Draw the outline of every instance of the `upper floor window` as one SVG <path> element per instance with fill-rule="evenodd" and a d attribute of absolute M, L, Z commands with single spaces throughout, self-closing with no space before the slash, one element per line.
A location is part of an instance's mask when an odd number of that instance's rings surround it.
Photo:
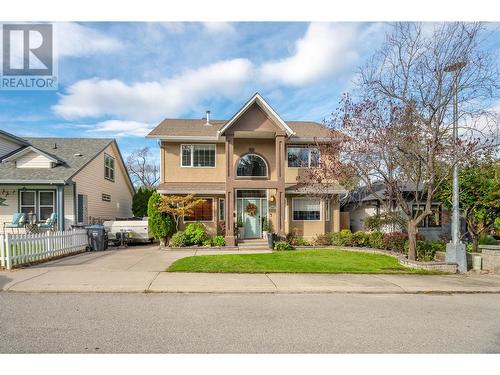
<path fill-rule="evenodd" d="M 109 180 L 114 181 L 115 179 L 115 159 L 111 156 L 107 154 L 104 154 L 104 177 Z"/>
<path fill-rule="evenodd" d="M 316 147 L 298 146 L 289 146 L 287 154 L 288 162 L 288 167 L 304 167 L 306 168 L 311 167 L 315 167 L 319 166 L 319 151 Z"/>
<path fill-rule="evenodd" d="M 216 153 L 216 144 L 197 144 L 193 145 L 191 144 L 189 145 L 182 145 L 181 147 L 182 159 L 181 163 L 182 167 L 215 167 Z"/>
<path fill-rule="evenodd" d="M 424 228 L 441 227 L 442 223 L 441 212 L 441 206 L 436 204 L 432 204 L 434 205 L 431 205 L 431 214 L 425 218 L 420 222 L 418 226 L 422 228 Z M 419 213 L 424 210 L 424 206 L 421 206 L 413 205 L 413 211 Z"/>
<path fill-rule="evenodd" d="M 255 154 L 247 154 L 240 158 L 237 169 L 237 176 L 240 177 L 248 176 L 259 177 L 267 177 L 267 165 L 263 158 Z"/>

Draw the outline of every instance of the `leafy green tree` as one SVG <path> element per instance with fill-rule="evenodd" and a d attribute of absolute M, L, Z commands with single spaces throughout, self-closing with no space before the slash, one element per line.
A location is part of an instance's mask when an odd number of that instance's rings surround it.
<path fill-rule="evenodd" d="M 172 216 L 168 214 L 161 212 L 159 208 L 160 204 L 162 201 L 161 195 L 157 192 L 153 192 L 149 199 L 147 212 L 148 218 L 149 229 L 151 233 L 155 238 L 159 240 L 161 246 L 165 246 L 168 242 L 169 237 L 174 233 L 175 229 L 175 222 Z"/>
<path fill-rule="evenodd" d="M 132 206 L 133 215 L 137 217 L 142 217 L 147 216 L 148 204 L 149 199 L 155 190 L 141 187 L 136 192 L 133 197 Z"/>
<path fill-rule="evenodd" d="M 467 224 L 467 230 L 472 240 L 472 251 L 478 251 L 479 240 L 483 234 L 486 234 L 495 227 L 495 221 L 500 215 L 500 160 L 493 157 L 490 153 L 483 158 L 471 161 L 460 170 L 459 175 L 459 190 L 460 188 L 459 200 L 461 215 L 465 220 Z M 437 198 L 441 200 L 450 210 L 452 206 L 452 181 L 450 178 L 437 193 Z"/>

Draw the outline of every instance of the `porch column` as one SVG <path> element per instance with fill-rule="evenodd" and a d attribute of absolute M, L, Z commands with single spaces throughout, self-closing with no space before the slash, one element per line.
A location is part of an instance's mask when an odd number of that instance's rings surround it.
<path fill-rule="evenodd" d="M 275 139 L 275 151 L 277 182 L 276 206 L 277 222 L 277 226 L 276 230 L 277 234 L 281 236 L 285 235 L 285 217 L 286 213 L 285 204 L 285 175 L 284 177 L 285 169 L 285 135 L 278 134 Z"/>
<path fill-rule="evenodd" d="M 339 232 L 340 230 L 340 207 L 339 196 L 337 195 L 336 194 L 335 198 L 331 201 L 333 205 L 332 210 L 331 216 L 331 220 L 333 220 L 333 229 L 332 227 L 333 232 Z"/>
<path fill-rule="evenodd" d="M 235 246 L 234 225 L 235 200 L 234 193 L 234 179 L 233 156 L 234 140 L 233 135 L 228 134 L 226 137 L 225 149 L 226 159 L 226 190 L 225 195 L 226 207 L 226 211 L 225 215 L 226 219 L 225 240 L 227 246 Z"/>
<path fill-rule="evenodd" d="M 60 232 L 61 231 L 65 230 L 64 215 L 64 185 L 57 185 L 56 196 L 56 202 L 57 224 L 57 228 Z"/>

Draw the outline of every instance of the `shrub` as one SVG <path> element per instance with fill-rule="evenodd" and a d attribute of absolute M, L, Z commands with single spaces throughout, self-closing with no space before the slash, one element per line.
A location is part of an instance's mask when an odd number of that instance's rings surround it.
<path fill-rule="evenodd" d="M 146 188 L 140 187 L 135 193 L 132 199 L 132 212 L 135 217 L 143 217 L 147 216 L 148 204 L 150 198 L 154 191 Z"/>
<path fill-rule="evenodd" d="M 352 236 L 352 246 L 362 247 L 366 247 L 369 246 L 369 233 L 368 233 L 361 231 L 356 231 Z"/>
<path fill-rule="evenodd" d="M 379 249 L 383 249 L 384 247 L 384 233 L 380 232 L 373 232 L 369 233 L 369 240 L 368 238 L 369 247 Z"/>
<path fill-rule="evenodd" d="M 160 240 L 160 245 L 164 245 L 167 243 L 168 237 L 170 237 L 175 230 L 175 222 L 172 216 L 164 213 L 160 212 L 159 207 L 161 200 L 161 195 L 155 191 L 150 197 L 148 203 L 148 207 L 147 211 L 148 217 L 148 226 L 150 231 L 154 238 Z"/>
<path fill-rule="evenodd" d="M 212 246 L 212 238 L 208 238 L 204 240 L 203 239 L 202 245 L 205 246 Z"/>
<path fill-rule="evenodd" d="M 277 251 L 287 251 L 292 250 L 294 249 L 292 245 L 286 241 L 276 241 L 274 245 L 274 250 Z"/>
<path fill-rule="evenodd" d="M 183 247 L 188 246 L 188 241 L 187 237 L 184 232 L 180 231 L 178 232 L 176 232 L 172 237 L 170 241 L 170 246 L 175 247 Z"/>
<path fill-rule="evenodd" d="M 225 246 L 225 237 L 221 235 L 219 235 L 212 238 L 212 245 L 215 246 Z"/>
<path fill-rule="evenodd" d="M 353 236 L 351 231 L 347 229 L 344 229 L 339 232 L 340 234 L 341 246 L 352 246 L 353 242 Z"/>
<path fill-rule="evenodd" d="M 299 237 L 297 237 L 295 245 L 298 246 L 310 246 L 311 244 L 311 242 L 304 239 L 305 238 Z"/>
<path fill-rule="evenodd" d="M 421 240 L 417 240 L 416 249 L 417 260 L 422 261 L 431 261 L 434 259 L 436 251 L 445 251 L 445 244 L 441 241 Z M 409 247 L 409 243 L 406 239 L 404 246 L 404 251 L 407 255 Z"/>
<path fill-rule="evenodd" d="M 479 244 L 482 245 L 496 245 L 497 243 L 497 241 L 492 236 L 488 235 L 484 235 L 483 237 L 482 235 L 479 241 Z"/>
<path fill-rule="evenodd" d="M 341 238 L 342 237 L 340 233 L 338 232 L 332 232 L 328 234 L 329 238 L 330 244 L 336 246 L 341 246 L 342 241 Z"/>
<path fill-rule="evenodd" d="M 194 222 L 196 223 L 191 223 L 185 228 L 184 232 L 187 237 L 189 245 L 202 245 L 205 240 L 209 239 L 209 237 L 203 224 L 199 222 Z"/>
<path fill-rule="evenodd" d="M 331 240 L 329 235 L 327 234 L 317 234 L 313 240 L 313 243 L 316 245 L 323 246 L 327 246 L 331 244 Z"/>
<path fill-rule="evenodd" d="M 402 252 L 404 251 L 405 241 L 406 241 L 408 237 L 406 233 L 400 232 L 395 232 L 391 233 L 388 233 L 384 234 L 383 241 L 384 245 L 384 249 L 396 252 Z"/>

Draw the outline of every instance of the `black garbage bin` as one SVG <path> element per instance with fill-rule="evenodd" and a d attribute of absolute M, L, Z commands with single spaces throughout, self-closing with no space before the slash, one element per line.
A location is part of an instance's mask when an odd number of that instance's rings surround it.
<path fill-rule="evenodd" d="M 274 246 L 274 242 L 276 241 L 277 235 L 273 233 L 267 233 L 267 240 L 269 249 L 273 250 Z"/>
<path fill-rule="evenodd" d="M 103 251 L 107 249 L 108 245 L 108 241 L 107 234 L 103 225 L 92 225 L 87 227 L 87 231 L 90 251 Z"/>

